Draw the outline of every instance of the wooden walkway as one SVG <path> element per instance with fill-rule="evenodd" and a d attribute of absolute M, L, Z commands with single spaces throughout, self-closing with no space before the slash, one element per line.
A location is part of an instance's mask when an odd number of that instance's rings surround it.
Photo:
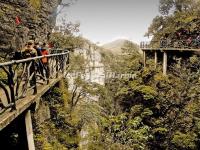
<path fill-rule="evenodd" d="M 62 74 L 61 76 L 58 77 L 58 78 L 50 80 L 49 84 L 47 85 L 42 85 L 38 86 L 38 93 L 35 95 L 28 95 L 24 98 L 20 99 L 16 101 L 16 110 L 12 110 L 11 112 L 11 108 L 6 110 L 1 116 L 0 114 L 0 131 L 6 127 L 8 125 L 16 118 L 31 106 L 31 105 L 39 103 L 39 100 L 41 97 L 43 95 L 51 88 L 63 78 Z"/>
<path fill-rule="evenodd" d="M 182 49 L 184 48 L 159 48 L 161 47 L 157 48 L 153 48 L 146 46 L 148 47 L 140 47 L 143 52 L 143 63 L 145 68 L 146 66 L 147 54 L 148 56 L 149 52 L 153 52 L 154 54 L 154 58 L 155 68 L 157 68 L 158 60 L 158 53 L 162 53 L 163 57 L 162 55 L 163 62 L 162 60 L 163 64 L 163 75 L 165 76 L 167 75 L 168 61 L 168 55 L 171 54 L 169 55 L 174 55 L 178 52 L 185 53 L 189 53 L 193 54 L 194 53 L 199 55 L 200 53 L 200 49 L 186 48 Z"/>

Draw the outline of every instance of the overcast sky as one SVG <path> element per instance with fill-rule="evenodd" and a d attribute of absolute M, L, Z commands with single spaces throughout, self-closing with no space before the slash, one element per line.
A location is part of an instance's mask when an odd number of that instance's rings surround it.
<path fill-rule="evenodd" d="M 62 14 L 70 21 L 77 21 L 81 23 L 80 30 L 82 36 L 87 38 L 93 42 L 99 42 L 102 44 L 118 39 L 125 38 L 133 41 L 138 43 L 142 40 L 144 40 L 144 35 L 148 28 L 152 20 L 155 16 L 159 14 L 158 9 L 159 0 L 79 0 L 74 4 L 64 10 L 66 11 Z"/>

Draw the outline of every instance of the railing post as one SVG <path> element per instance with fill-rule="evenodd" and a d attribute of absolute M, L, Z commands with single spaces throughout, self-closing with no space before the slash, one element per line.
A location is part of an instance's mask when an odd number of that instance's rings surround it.
<path fill-rule="evenodd" d="M 60 73 L 58 73 L 59 69 L 58 63 L 59 59 L 58 55 L 57 57 L 56 55 L 56 78 L 58 78 L 58 74 Z"/>
<path fill-rule="evenodd" d="M 36 64 L 35 64 L 35 60 L 32 61 L 32 66 L 31 67 L 30 70 L 33 70 L 31 71 L 33 73 L 32 81 L 29 82 L 33 82 L 31 83 L 34 86 L 34 93 L 33 94 L 37 94 L 37 81 L 36 80 L 38 80 L 36 79 Z M 30 73 L 30 74 L 32 74 Z M 32 83 L 33 83 L 33 84 Z"/>
<path fill-rule="evenodd" d="M 15 110 L 16 110 L 16 104 L 15 94 L 14 90 L 15 92 L 14 87 L 14 82 L 13 77 L 14 79 L 14 73 L 12 69 L 12 65 L 9 65 L 9 68 L 8 81 L 10 91 L 11 99 L 11 103 L 14 103 L 12 105 L 12 109 Z"/>
<path fill-rule="evenodd" d="M 67 56 L 67 60 L 66 64 L 69 64 L 70 58 L 69 59 L 70 55 L 68 51 Z"/>

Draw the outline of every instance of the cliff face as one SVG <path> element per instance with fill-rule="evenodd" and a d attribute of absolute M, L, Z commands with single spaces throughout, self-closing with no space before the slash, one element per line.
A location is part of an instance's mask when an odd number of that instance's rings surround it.
<path fill-rule="evenodd" d="M 28 39 L 43 40 L 48 39 L 49 34 L 50 34 L 52 29 L 55 24 L 56 16 L 56 11 L 57 7 L 61 2 L 63 0 L 0 0 L 0 52 L 4 52 L 8 53 L 12 51 L 19 50 L 24 44 Z M 19 26 L 18 24 L 17 26 L 16 20 L 17 17 L 20 22 Z"/>

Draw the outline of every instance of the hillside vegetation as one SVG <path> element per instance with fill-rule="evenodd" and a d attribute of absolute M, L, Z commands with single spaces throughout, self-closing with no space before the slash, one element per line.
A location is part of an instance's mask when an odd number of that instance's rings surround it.
<path fill-rule="evenodd" d="M 200 104 L 200 75 L 199 71 L 200 67 L 200 59 L 198 55 L 187 56 L 183 58 L 178 58 L 175 56 L 174 62 L 169 64 L 169 71 L 167 76 L 163 76 L 161 65 L 154 69 L 153 60 L 148 59 L 146 68 L 143 68 L 141 61 L 141 55 L 136 52 L 138 51 L 132 51 L 131 55 L 117 56 L 110 53 L 103 54 L 105 64 L 111 64 L 109 69 L 118 73 L 128 73 L 137 74 L 137 78 L 121 79 L 107 79 L 105 87 L 100 88 L 101 97 L 98 104 L 102 107 L 101 114 L 98 124 L 98 129 L 91 129 L 91 134 L 89 145 L 89 149 L 105 149 L 122 150 L 126 149 L 135 150 L 163 150 L 167 149 L 176 150 L 196 150 L 200 149 L 200 114 L 199 110 Z M 172 1 L 160 0 L 160 6 L 161 16 L 156 17 L 153 21 L 152 25 L 149 27 L 148 34 L 153 36 L 153 41 L 159 43 L 159 39 L 169 34 L 171 38 L 175 39 L 175 34 L 179 29 L 183 27 L 193 33 L 193 29 L 189 22 L 196 26 L 195 31 L 199 26 L 199 1 L 188 0 Z"/>

